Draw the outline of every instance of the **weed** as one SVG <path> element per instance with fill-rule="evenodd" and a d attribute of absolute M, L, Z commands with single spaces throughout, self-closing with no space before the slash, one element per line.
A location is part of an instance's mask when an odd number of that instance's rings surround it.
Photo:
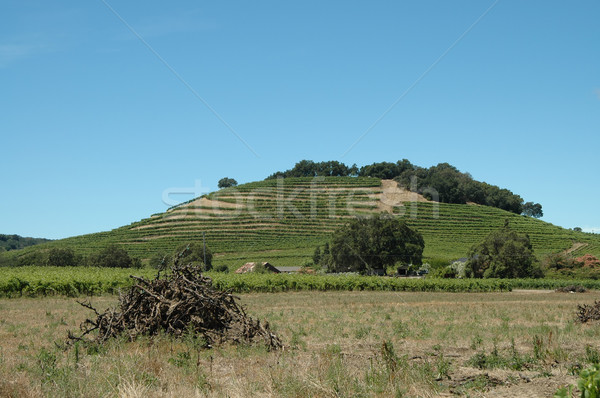
<path fill-rule="evenodd" d="M 597 349 L 592 346 L 588 344 L 585 348 L 585 361 L 588 363 L 595 364 L 599 364 L 600 362 L 600 353 Z"/>
<path fill-rule="evenodd" d="M 307 346 L 306 342 L 301 338 L 302 334 L 298 332 L 294 331 L 293 330 L 292 335 L 292 336 L 290 340 L 290 345 L 292 349 L 296 350 L 300 348 L 301 348 L 306 351 Z"/>
<path fill-rule="evenodd" d="M 535 360 L 543 360 L 547 357 L 548 353 L 548 351 L 546 348 L 543 338 L 537 335 L 536 334 L 533 338 L 533 355 Z M 551 333 L 550 331 L 548 341 L 550 345 L 552 335 L 552 331 Z"/>
<path fill-rule="evenodd" d="M 501 368 L 517 370 L 522 370 L 528 368 L 533 363 L 532 359 L 522 355 L 518 352 L 515 346 L 514 339 L 511 345 L 510 356 L 506 357 L 500 354 L 496 345 L 494 347 L 489 355 L 482 351 L 474 355 L 467 361 L 467 365 L 480 369 L 486 369 Z"/>
<path fill-rule="evenodd" d="M 39 352 L 37 356 L 38 365 L 45 379 L 53 378 L 52 377 L 56 371 L 57 359 L 56 355 L 43 347 Z"/>
<path fill-rule="evenodd" d="M 573 385 L 569 385 L 560 388 L 556 391 L 553 397 L 556 398 L 572 398 L 575 393 L 575 388 Z"/>
<path fill-rule="evenodd" d="M 483 343 L 483 339 L 477 334 L 471 339 L 471 343 L 470 345 L 471 349 L 475 350 L 480 347 Z"/>
<path fill-rule="evenodd" d="M 394 321 L 392 325 L 395 336 L 399 338 L 404 338 L 408 337 L 409 333 L 409 329 L 407 325 L 398 319 L 397 321 Z"/>
<path fill-rule="evenodd" d="M 435 365 L 436 369 L 436 374 L 435 379 L 438 380 L 446 379 L 450 379 L 451 361 L 446 359 L 442 352 L 437 358 Z"/>
<path fill-rule="evenodd" d="M 208 377 L 204 372 L 200 372 L 198 375 L 196 383 L 196 388 L 197 388 L 204 393 L 206 393 L 211 390 L 212 390 L 212 386 L 209 381 Z"/>
<path fill-rule="evenodd" d="M 395 352 L 392 342 L 388 341 L 384 341 L 381 345 L 381 349 L 380 353 L 385 365 L 389 372 L 395 372 L 400 362 L 400 359 Z"/>
<path fill-rule="evenodd" d="M 372 329 L 372 327 L 370 326 L 360 326 L 360 327 L 356 329 L 354 334 L 357 339 L 363 339 L 368 336 Z"/>
<path fill-rule="evenodd" d="M 74 359 L 76 366 L 79 362 L 80 358 L 80 343 L 79 341 L 74 344 Z"/>
<path fill-rule="evenodd" d="M 101 355 L 107 352 L 108 348 L 107 346 L 96 342 L 86 342 L 85 346 L 86 348 L 86 354 L 92 356 L 97 355 Z"/>
<path fill-rule="evenodd" d="M 177 367 L 182 368 L 187 368 L 190 366 L 191 360 L 191 356 L 189 352 L 187 351 L 183 351 L 185 352 L 178 352 L 176 356 L 168 359 L 168 362 Z"/>
<path fill-rule="evenodd" d="M 341 347 L 339 344 L 331 344 L 326 346 L 326 353 L 333 356 L 340 355 L 341 355 L 342 352 Z"/>

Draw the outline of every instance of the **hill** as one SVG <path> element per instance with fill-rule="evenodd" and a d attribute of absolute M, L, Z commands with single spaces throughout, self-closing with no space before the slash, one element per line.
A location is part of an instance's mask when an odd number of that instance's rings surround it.
<path fill-rule="evenodd" d="M 24 237 L 14 234 L 10 235 L 0 234 L 0 252 L 6 251 L 17 250 L 27 247 L 51 241 L 47 239 L 39 238 Z"/>
<path fill-rule="evenodd" d="M 433 202 L 418 194 L 401 189 L 395 181 L 364 177 L 328 177 L 304 178 L 269 179 L 220 190 L 172 208 L 165 212 L 114 230 L 55 241 L 11 253 L 4 253 L 3 258 L 19 258 L 21 264 L 38 263 L 36 253 L 55 247 L 72 247 L 78 254 L 89 255 L 111 244 L 120 244 L 132 255 L 147 260 L 159 253 L 169 254 L 180 244 L 192 241 L 201 241 L 205 232 L 207 244 L 215 254 L 213 263 L 237 267 L 248 261 L 267 261 L 275 265 L 299 265 L 310 260 L 315 247 L 326 242 L 330 233 L 349 217 L 385 212 L 401 217 L 423 234 L 426 245 L 424 254 L 425 260 L 435 258 L 450 260 L 465 256 L 470 246 L 482 240 L 491 230 L 503 225 L 505 219 L 509 219 L 511 226 L 518 231 L 529 234 L 537 257 L 574 248 L 573 255 L 591 254 L 600 256 L 600 236 L 564 229 L 542 221 L 489 206 L 470 204 L 453 204 Z"/>

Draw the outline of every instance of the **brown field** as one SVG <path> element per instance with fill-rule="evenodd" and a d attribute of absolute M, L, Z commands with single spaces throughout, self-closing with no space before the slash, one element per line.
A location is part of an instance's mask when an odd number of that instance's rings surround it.
<path fill-rule="evenodd" d="M 267 320 L 288 346 L 282 352 L 268 352 L 260 347 L 222 347 L 206 351 L 191 337 L 178 340 L 165 336 L 132 342 L 114 341 L 102 347 L 78 347 L 65 351 L 56 346 L 63 344 L 67 329 L 75 330 L 90 312 L 70 298 L 0 299 L 0 397 L 239 397 L 262 396 L 301 397 L 402 397 L 468 396 L 475 397 L 549 397 L 559 387 L 576 381 L 573 371 L 599 358 L 599 326 L 574 323 L 575 305 L 600 299 L 600 292 L 573 294 L 533 291 L 515 291 L 510 293 L 311 292 L 243 295 L 241 299 L 251 314 Z M 114 296 L 92 298 L 94 306 L 103 309 L 117 302 Z"/>

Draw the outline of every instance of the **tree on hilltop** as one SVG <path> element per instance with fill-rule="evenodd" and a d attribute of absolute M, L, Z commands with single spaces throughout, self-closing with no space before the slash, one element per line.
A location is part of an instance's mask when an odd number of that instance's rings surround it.
<path fill-rule="evenodd" d="M 218 187 L 219 189 L 224 188 L 235 186 L 238 184 L 236 180 L 232 178 L 224 177 L 218 181 Z"/>
<path fill-rule="evenodd" d="M 538 218 L 543 217 L 542 205 L 538 203 L 528 202 L 527 202 L 523 204 L 522 214 L 531 217 Z"/>

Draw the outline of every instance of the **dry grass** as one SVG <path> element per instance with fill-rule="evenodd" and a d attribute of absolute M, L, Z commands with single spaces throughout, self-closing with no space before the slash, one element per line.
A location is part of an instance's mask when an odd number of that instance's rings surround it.
<path fill-rule="evenodd" d="M 68 329 L 76 329 L 88 313 L 71 298 L 0 299 L 0 397 L 184 397 L 207 396 L 213 397 L 283 396 L 287 397 L 414 396 L 430 397 L 444 395 L 497 396 L 549 396 L 558 386 L 574 380 L 573 369 L 590 361 L 598 347 L 600 329 L 595 325 L 582 325 L 574 323 L 576 305 L 600 299 L 600 293 L 571 294 L 526 292 L 485 293 L 301 292 L 296 293 L 244 295 L 242 299 L 250 314 L 268 320 L 289 346 L 283 352 L 268 352 L 260 347 L 224 347 L 211 350 L 201 350 L 192 338 L 177 341 L 165 336 L 133 342 L 113 341 L 102 347 L 78 347 L 65 352 L 55 347 L 55 342 L 62 342 Z M 108 296 L 91 299 L 96 307 L 103 308 L 114 304 L 117 298 Z M 482 370 L 472 360 L 477 355 L 498 360 Z M 526 364 L 518 370 L 513 369 L 516 360 Z"/>

